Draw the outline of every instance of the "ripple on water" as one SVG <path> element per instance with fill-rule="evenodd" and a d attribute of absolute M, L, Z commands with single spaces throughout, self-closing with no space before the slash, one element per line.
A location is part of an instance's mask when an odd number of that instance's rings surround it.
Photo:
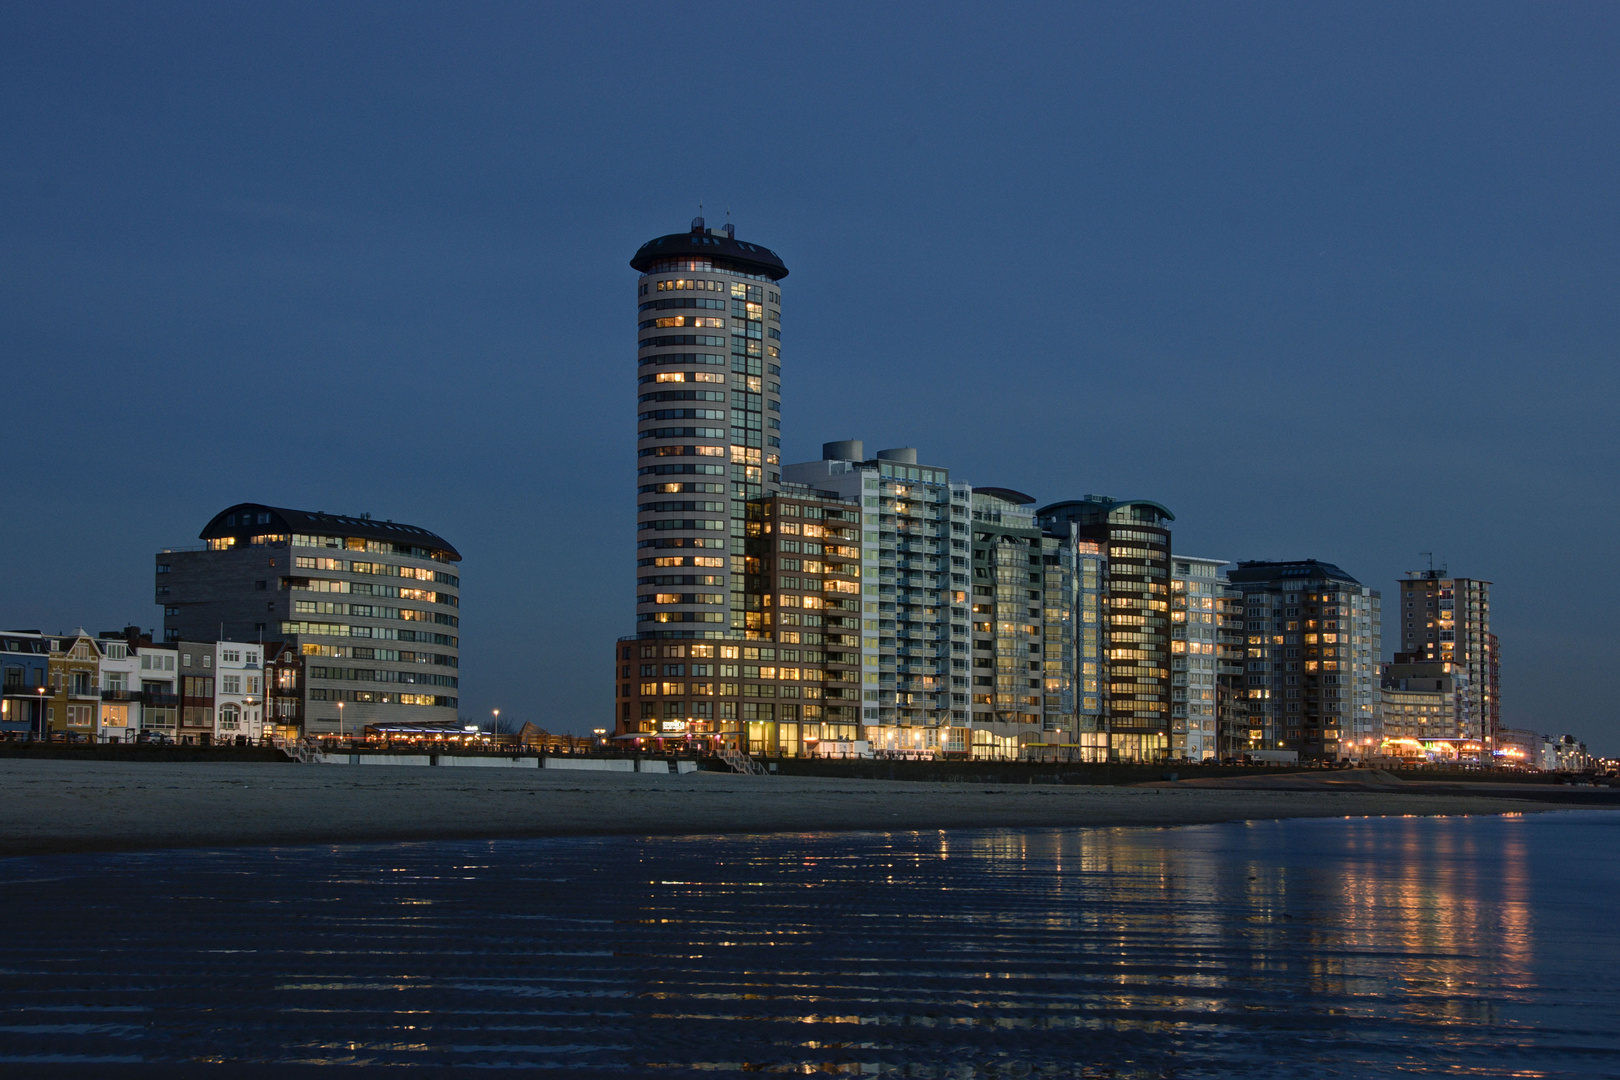
<path fill-rule="evenodd" d="M 1620 1075 L 1620 947 L 1607 902 L 1620 884 L 1620 817 L 1578 813 L 1512 818 L 1380 819 L 1237 824 L 1166 830 L 1040 830 L 679 839 L 601 838 L 69 856 L 0 862 L 10 925 L 52 927 L 51 933 L 8 933 L 0 947 L 0 1063 L 19 1069 L 212 1061 L 278 1065 L 437 1065 L 684 1073 L 746 1071 L 951 1077 L 999 1076 Z"/>

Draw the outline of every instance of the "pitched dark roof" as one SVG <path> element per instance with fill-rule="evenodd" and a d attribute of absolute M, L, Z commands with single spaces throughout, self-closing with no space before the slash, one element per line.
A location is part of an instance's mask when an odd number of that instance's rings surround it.
<path fill-rule="evenodd" d="M 203 540 L 235 537 L 244 542 L 248 537 L 270 533 L 327 535 L 386 541 L 444 552 L 449 559 L 459 561 L 461 556 L 451 544 L 436 534 L 416 526 L 362 517 L 287 509 L 258 504 L 243 503 L 229 507 L 215 515 L 198 535 Z M 267 514 L 270 520 L 260 523 L 259 517 Z"/>
<path fill-rule="evenodd" d="M 1237 568 L 1228 572 L 1228 580 L 1234 584 L 1263 582 L 1282 579 L 1323 580 L 1338 580 L 1349 584 L 1360 585 L 1359 581 L 1335 565 L 1310 559 L 1289 561 L 1242 561 L 1237 563 Z"/>
<path fill-rule="evenodd" d="M 655 260 L 666 258 L 697 257 L 730 262 L 744 272 L 764 275 L 774 281 L 785 277 L 789 272 L 777 254 L 767 248 L 737 240 L 731 236 L 711 234 L 696 223 L 691 231 L 659 237 L 642 245 L 630 261 L 631 267 L 645 274 Z"/>

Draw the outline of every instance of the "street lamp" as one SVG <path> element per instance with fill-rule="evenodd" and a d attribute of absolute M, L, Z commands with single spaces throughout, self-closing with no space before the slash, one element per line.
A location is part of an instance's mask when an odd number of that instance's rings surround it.
<path fill-rule="evenodd" d="M 39 695 L 38 702 L 38 715 L 40 730 L 40 737 L 43 742 L 48 738 L 48 731 L 45 718 L 45 701 L 46 687 L 42 685 L 36 689 Z"/>
<path fill-rule="evenodd" d="M 592 730 L 595 735 L 599 744 L 599 748 L 605 744 L 605 737 L 607 729 L 602 727 L 597 727 Z"/>
<path fill-rule="evenodd" d="M 500 710 L 497 708 L 492 710 L 493 715 L 491 733 L 491 742 L 493 746 L 498 740 L 498 721 Z"/>
<path fill-rule="evenodd" d="M 339 715 L 339 735 L 341 743 L 344 736 L 344 723 L 343 719 L 344 713 L 344 702 L 338 701 Z"/>

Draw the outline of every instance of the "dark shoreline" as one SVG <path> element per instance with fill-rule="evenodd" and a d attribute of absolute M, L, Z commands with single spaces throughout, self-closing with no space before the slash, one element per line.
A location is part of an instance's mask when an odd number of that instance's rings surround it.
<path fill-rule="evenodd" d="M 27 760 L 0 758 L 0 856 L 105 851 L 604 835 L 688 836 L 1021 828 L 1154 827 L 1307 817 L 1422 816 L 1537 812 L 1550 809 L 1620 808 L 1620 791 L 1547 785 L 1413 784 L 1357 769 L 1106 785 L 1067 783 L 925 783 L 842 777 L 750 776 L 711 772 L 680 774 L 609 773 L 527 768 L 320 765 L 293 767 L 260 762 L 95 761 Z"/>

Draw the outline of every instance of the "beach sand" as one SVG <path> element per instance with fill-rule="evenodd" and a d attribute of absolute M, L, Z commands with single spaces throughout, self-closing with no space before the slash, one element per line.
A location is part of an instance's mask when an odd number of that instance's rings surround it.
<path fill-rule="evenodd" d="M 603 774 L 533 769 L 210 763 L 153 763 L 0 760 L 0 855 L 209 846 L 275 845 L 606 834 L 686 834 L 1104 826 L 1166 826 L 1250 819 L 1525 812 L 1556 807 L 1513 797 L 1507 786 L 1425 785 L 1415 791 L 1364 772 L 1151 784 L 1129 787 L 928 783 L 694 773 L 685 775 Z"/>

